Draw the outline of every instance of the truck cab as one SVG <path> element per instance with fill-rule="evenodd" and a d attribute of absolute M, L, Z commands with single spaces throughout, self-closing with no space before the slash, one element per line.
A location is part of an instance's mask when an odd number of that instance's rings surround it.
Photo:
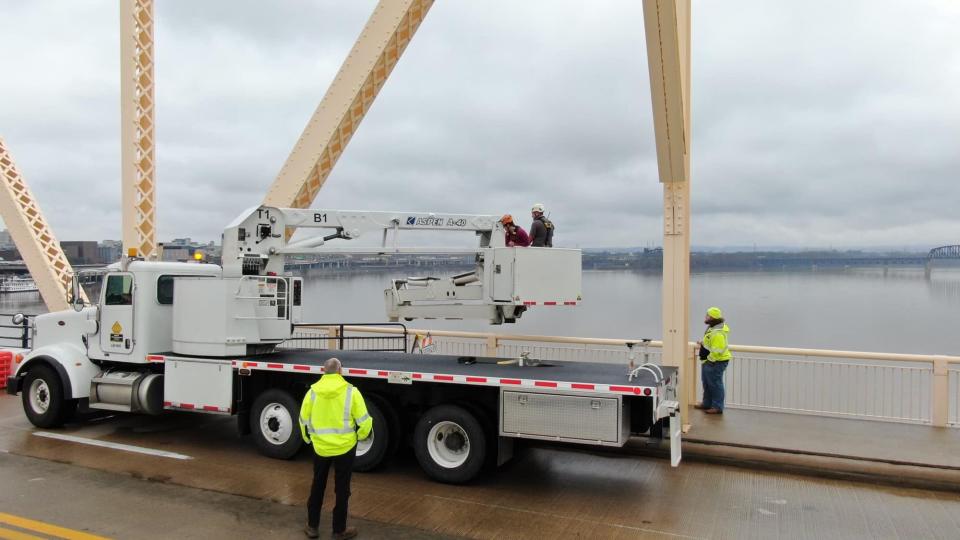
<path fill-rule="evenodd" d="M 87 400 L 91 408 L 157 413 L 163 408 L 157 405 L 157 397 L 162 398 L 162 375 L 148 365 L 151 352 L 171 350 L 173 338 L 173 299 L 176 281 L 181 278 L 214 280 L 223 274 L 218 265 L 131 260 L 111 268 L 104 276 L 99 296 L 83 303 L 79 280 L 75 277 L 72 295 L 74 309 L 40 315 L 35 319 L 33 349 L 25 354 L 8 383 L 8 393 L 24 392 L 24 409 L 31 422 L 41 427 L 51 427 L 62 423 L 82 400 Z"/>
<path fill-rule="evenodd" d="M 92 360 L 98 360 L 131 363 L 146 363 L 148 354 L 172 350 L 173 333 L 174 292 L 177 278 L 220 278 L 223 272 L 218 265 L 161 262 L 133 261 L 123 270 L 119 269 L 105 275 L 99 298 L 94 309 L 98 332 L 87 337 L 88 356 Z"/>

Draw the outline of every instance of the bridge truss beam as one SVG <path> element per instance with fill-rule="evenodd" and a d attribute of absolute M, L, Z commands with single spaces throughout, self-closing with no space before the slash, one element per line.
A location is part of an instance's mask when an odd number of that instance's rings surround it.
<path fill-rule="evenodd" d="M 37 285 L 49 311 L 60 311 L 69 308 L 65 295 L 70 287 L 73 271 L 59 243 L 46 221 L 34 196 L 7 149 L 4 140 L 0 137 L 0 213 L 20 254 Z"/>
<path fill-rule="evenodd" d="M 432 5 L 434 0 L 380 0 L 353 47 L 265 197 L 263 205 L 279 207 L 309 208 L 336 163 Z"/>
<path fill-rule="evenodd" d="M 143 258 L 155 258 L 157 249 L 156 236 L 155 146 L 154 51 L 154 19 L 153 0 L 120 0 L 121 76 L 121 133 L 122 233 L 124 253 L 134 247 Z"/>
<path fill-rule="evenodd" d="M 689 422 L 689 404 L 696 391 L 696 373 L 687 369 L 692 352 L 688 346 L 689 318 L 690 183 L 690 47 L 691 37 L 690 20 L 691 0 L 644 0 L 644 17 L 659 176 L 664 196 L 663 291 L 662 297 L 663 339 L 663 364 L 679 367 L 681 415 L 685 424 Z"/>

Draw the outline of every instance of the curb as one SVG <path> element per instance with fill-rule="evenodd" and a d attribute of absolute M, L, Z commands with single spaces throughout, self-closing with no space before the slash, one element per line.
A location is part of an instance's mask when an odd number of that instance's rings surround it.
<path fill-rule="evenodd" d="M 753 469 L 792 473 L 800 475 L 902 487 L 953 492 L 960 492 L 960 469 L 952 467 L 888 461 L 850 456 L 819 454 L 795 450 L 746 446 L 699 440 L 695 441 L 685 440 L 683 444 L 683 459 L 693 461 Z M 669 449 L 639 444 L 629 444 L 622 449 L 627 453 L 669 459 Z"/>

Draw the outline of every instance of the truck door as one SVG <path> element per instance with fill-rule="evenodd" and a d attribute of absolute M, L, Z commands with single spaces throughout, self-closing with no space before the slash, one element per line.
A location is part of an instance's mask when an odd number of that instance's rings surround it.
<path fill-rule="evenodd" d="M 129 273 L 112 273 L 107 276 L 103 289 L 100 316 L 100 346 L 103 351 L 109 353 L 130 354 L 134 345 L 134 307 L 133 303 L 134 291 L 134 276 Z"/>

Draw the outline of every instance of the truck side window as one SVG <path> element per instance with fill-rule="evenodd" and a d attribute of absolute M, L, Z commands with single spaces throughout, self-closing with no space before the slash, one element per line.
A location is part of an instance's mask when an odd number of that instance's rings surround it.
<path fill-rule="evenodd" d="M 133 281 L 132 276 L 126 275 L 110 275 L 107 279 L 105 298 L 105 305 L 132 305 L 132 289 Z"/>
<path fill-rule="evenodd" d="M 173 304 L 174 292 L 174 276 L 163 275 L 158 278 L 157 287 L 157 300 L 160 305 L 169 305 Z"/>

